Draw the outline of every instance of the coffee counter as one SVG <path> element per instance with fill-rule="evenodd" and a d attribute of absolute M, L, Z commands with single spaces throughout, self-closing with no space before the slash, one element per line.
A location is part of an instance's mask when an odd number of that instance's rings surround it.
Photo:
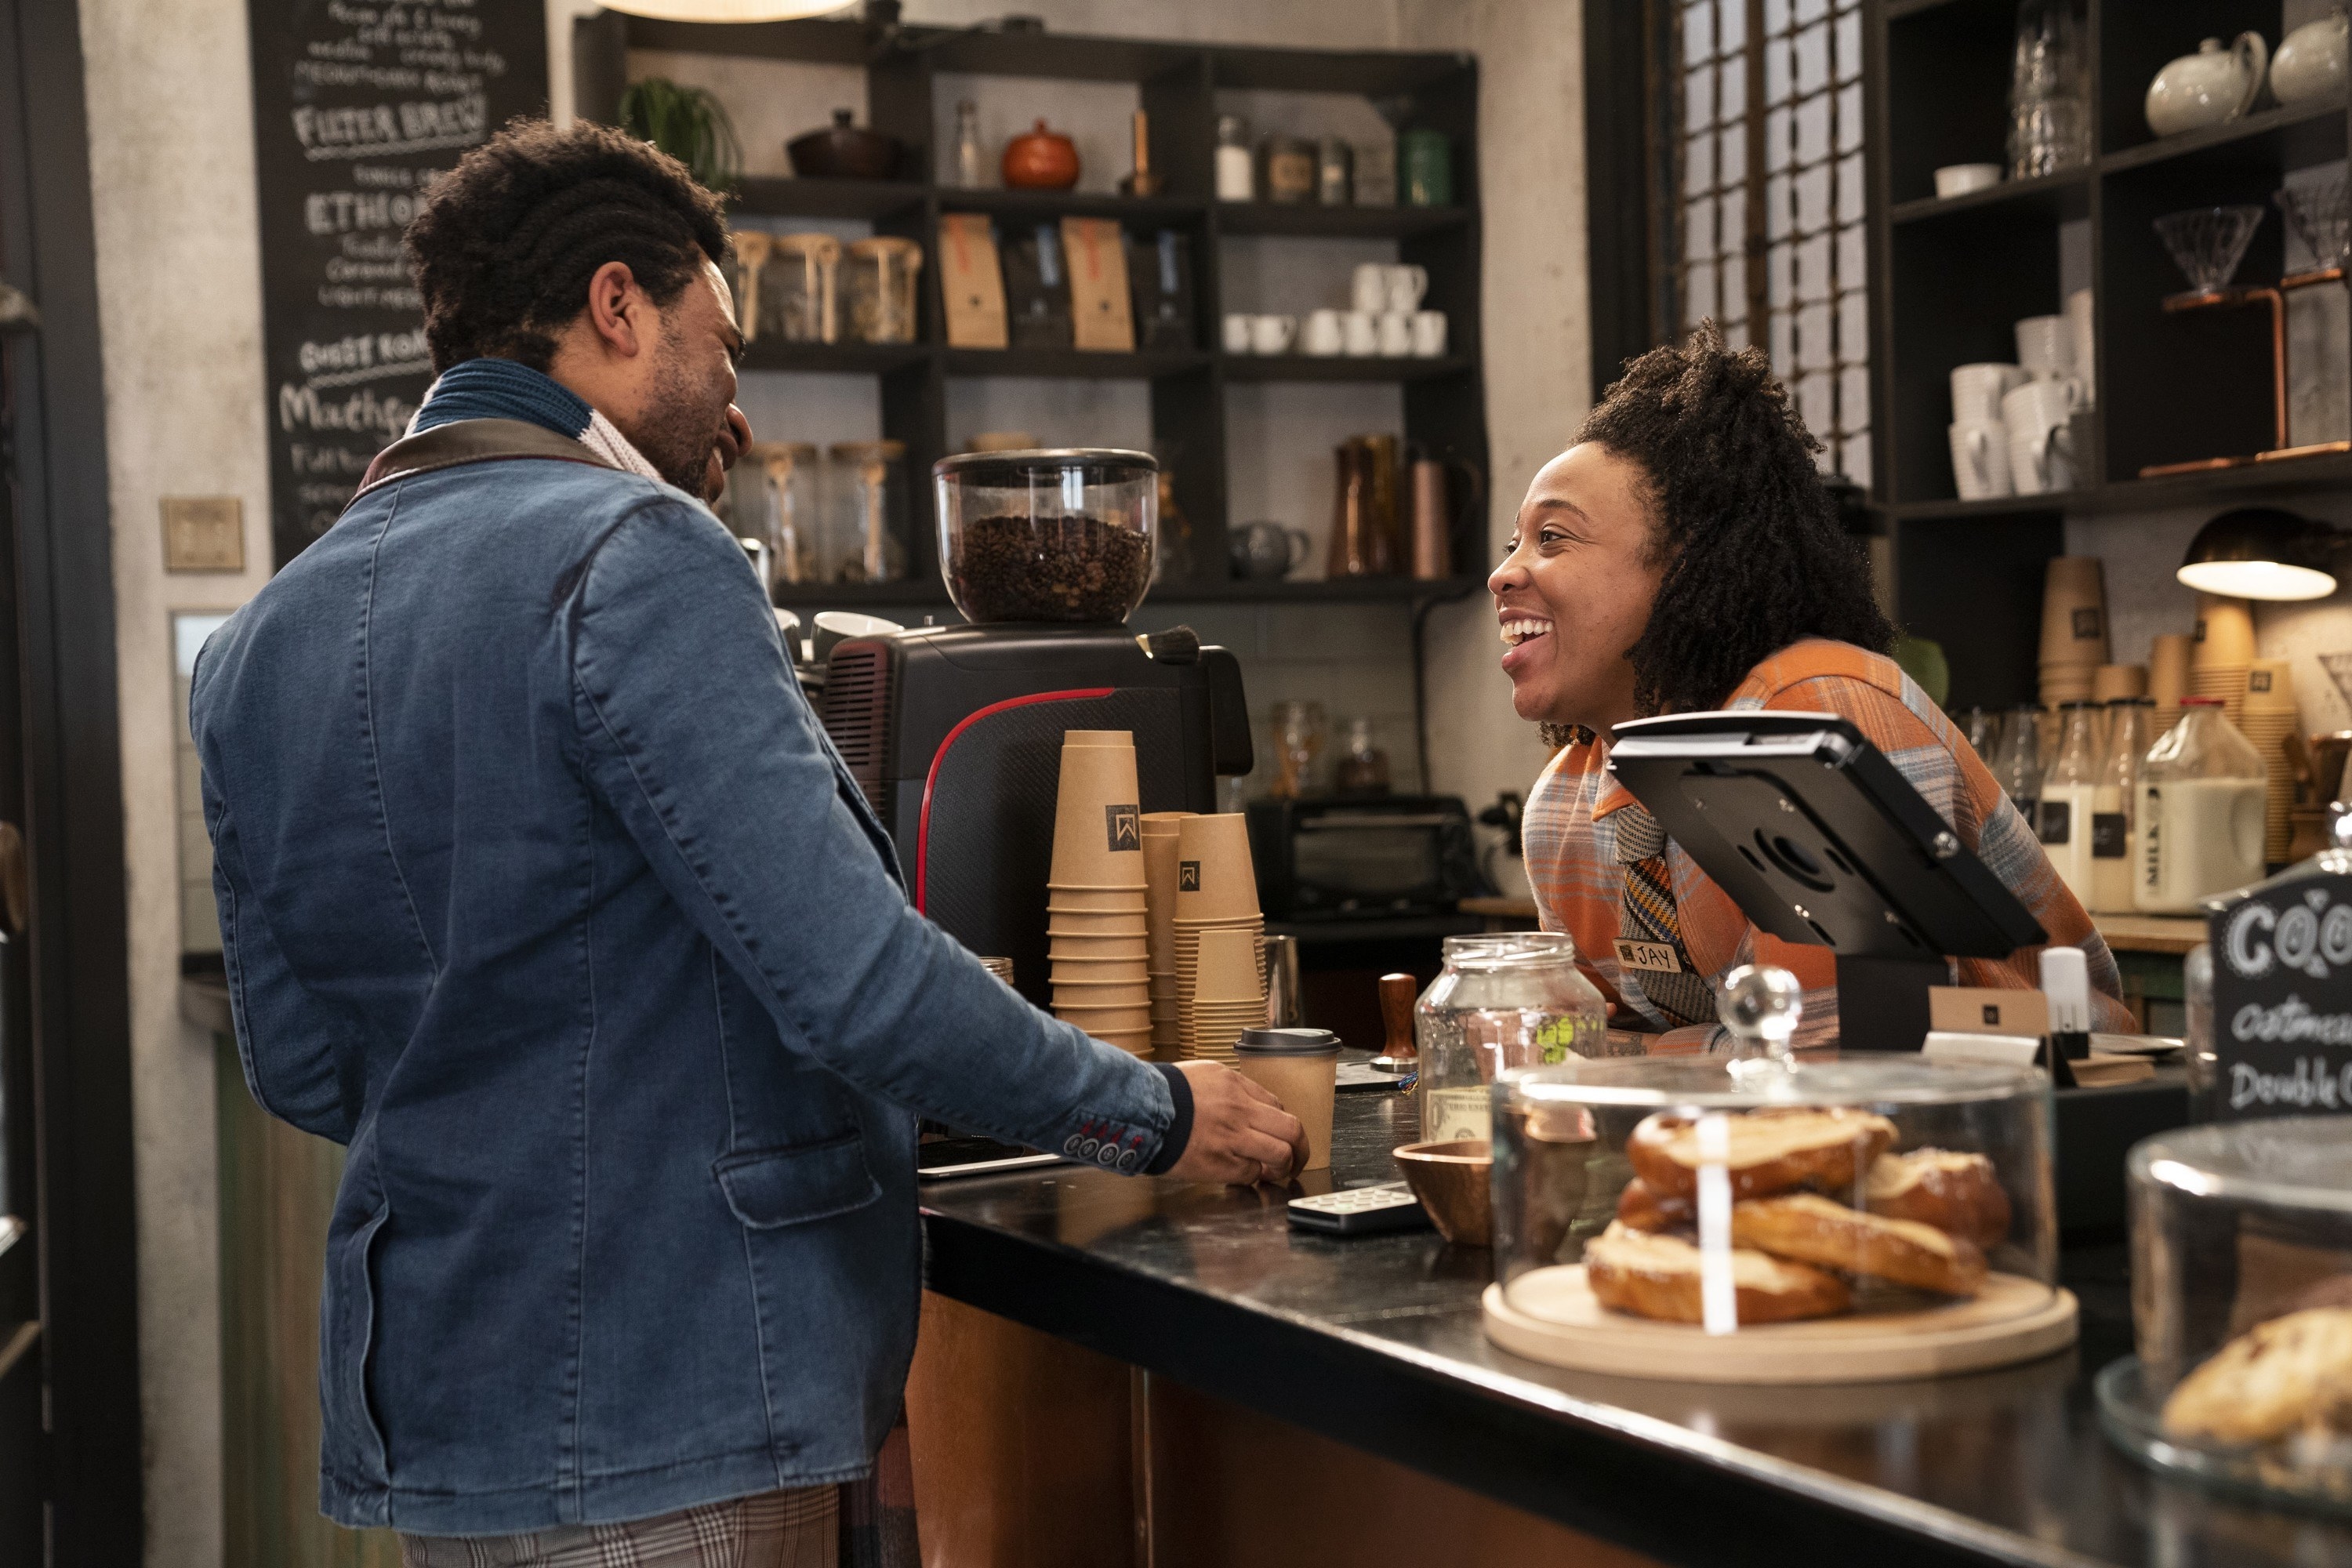
<path fill-rule="evenodd" d="M 2240 1503 L 2150 1476 L 2110 1447 L 2097 1431 L 2088 1384 L 2098 1368 L 2131 1348 L 2124 1247 L 2109 1236 L 2068 1249 L 2064 1279 L 2083 1302 L 2082 1339 L 2075 1350 L 2016 1368 L 1926 1382 L 1807 1388 L 1699 1386 L 1570 1373 L 1517 1359 L 1485 1341 L 1477 1304 L 1490 1268 L 1486 1251 L 1450 1247 L 1431 1232 L 1345 1240 L 1291 1231 L 1278 1194 L 1128 1178 L 1068 1165 L 925 1188 L 930 1290 L 1082 1347 L 1182 1385 L 1636 1553 L 1670 1563 L 2137 1564 L 2151 1568 L 2246 1568 L 2352 1562 L 2352 1523 Z M 1312 1190 L 1395 1178 L 1387 1151 L 1415 1137 L 1411 1097 L 1381 1091 L 1340 1096 L 1332 1169 Z M 2061 1106 L 2061 1122 L 2105 1114 L 2087 1103 Z"/>

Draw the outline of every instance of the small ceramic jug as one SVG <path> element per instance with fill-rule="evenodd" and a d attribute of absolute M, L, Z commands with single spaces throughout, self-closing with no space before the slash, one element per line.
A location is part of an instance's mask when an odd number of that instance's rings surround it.
<path fill-rule="evenodd" d="M 2146 117 L 2153 132 L 2162 137 L 2238 120 L 2250 110 L 2264 82 L 2269 64 L 2268 47 L 2259 33 L 2242 33 L 2226 51 L 2218 38 L 2203 39 L 2197 53 L 2168 61 L 2150 83 L 2145 101 Z"/>
<path fill-rule="evenodd" d="M 2347 79 L 2347 7 L 2338 3 L 2330 15 L 2297 28 L 2284 38 L 2273 59 L 2269 74 L 2272 91 L 2283 105 L 2315 101 L 2343 94 Z"/>
<path fill-rule="evenodd" d="M 1079 157 L 1070 137 L 1050 130 L 1045 119 L 1037 120 L 1032 132 L 1009 139 L 1002 159 L 1001 170 L 1003 184 L 1010 188 L 1069 189 L 1076 185 L 1079 174 Z"/>

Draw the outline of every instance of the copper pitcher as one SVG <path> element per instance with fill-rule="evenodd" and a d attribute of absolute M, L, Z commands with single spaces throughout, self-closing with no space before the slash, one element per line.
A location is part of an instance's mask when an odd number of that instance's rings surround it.
<path fill-rule="evenodd" d="M 1334 515 L 1328 574 L 1334 578 L 1385 574 L 1395 570 L 1397 501 L 1395 468 L 1396 438 L 1389 436 L 1351 437 L 1334 449 L 1337 467 Z"/>

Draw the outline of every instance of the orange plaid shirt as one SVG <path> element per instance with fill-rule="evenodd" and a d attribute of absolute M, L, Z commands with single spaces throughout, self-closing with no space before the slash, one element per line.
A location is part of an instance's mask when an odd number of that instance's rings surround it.
<path fill-rule="evenodd" d="M 2048 860 L 2032 829 L 1947 717 L 1891 659 L 1835 641 L 1808 638 L 1765 658 L 1731 694 L 1726 708 L 1832 712 L 1849 720 L 1882 752 L 2035 917 L 2054 943 L 2081 947 L 2088 962 L 2095 1030 L 2129 1031 L 2136 1026 L 2120 999 L 2120 974 L 2105 942 Z M 1571 934 L 1583 969 L 1618 1006 L 1614 1026 L 1667 1032 L 1661 1044 L 1699 1049 L 1716 1030 L 1710 1023 L 1677 1029 L 1640 994 L 1638 972 L 1622 972 L 1616 961 L 1625 868 L 1616 858 L 1613 816 L 1635 799 L 1606 769 L 1607 742 L 1564 747 L 1540 776 L 1524 812 L 1526 864 L 1544 929 Z M 1714 981 L 1743 963 L 1772 963 L 1790 970 L 1807 989 L 1800 1045 L 1827 1044 L 1836 1026 L 1835 963 L 1827 947 L 1788 943 L 1759 931 L 1670 838 L 1665 852 L 1681 932 L 1696 972 Z M 2000 988 L 2037 988 L 2039 946 L 2001 960 L 1956 959 L 1956 984 Z"/>

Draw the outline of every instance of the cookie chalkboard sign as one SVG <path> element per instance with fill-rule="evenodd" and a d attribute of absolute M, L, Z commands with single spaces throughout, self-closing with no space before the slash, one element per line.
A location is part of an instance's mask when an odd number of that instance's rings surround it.
<path fill-rule="evenodd" d="M 400 235 L 430 180 L 514 115 L 544 113 L 548 94 L 544 8 L 504 0 L 425 0 L 404 5 L 357 0 L 249 0 L 275 560 L 280 566 L 333 523 L 376 453 L 401 433 L 430 380 L 419 300 L 400 253 Z"/>
<path fill-rule="evenodd" d="M 2208 918 L 2213 976 L 2214 1113 L 2218 1120 L 2352 1112 L 2352 875 L 2315 872 L 2264 884 L 2218 907 Z"/>

